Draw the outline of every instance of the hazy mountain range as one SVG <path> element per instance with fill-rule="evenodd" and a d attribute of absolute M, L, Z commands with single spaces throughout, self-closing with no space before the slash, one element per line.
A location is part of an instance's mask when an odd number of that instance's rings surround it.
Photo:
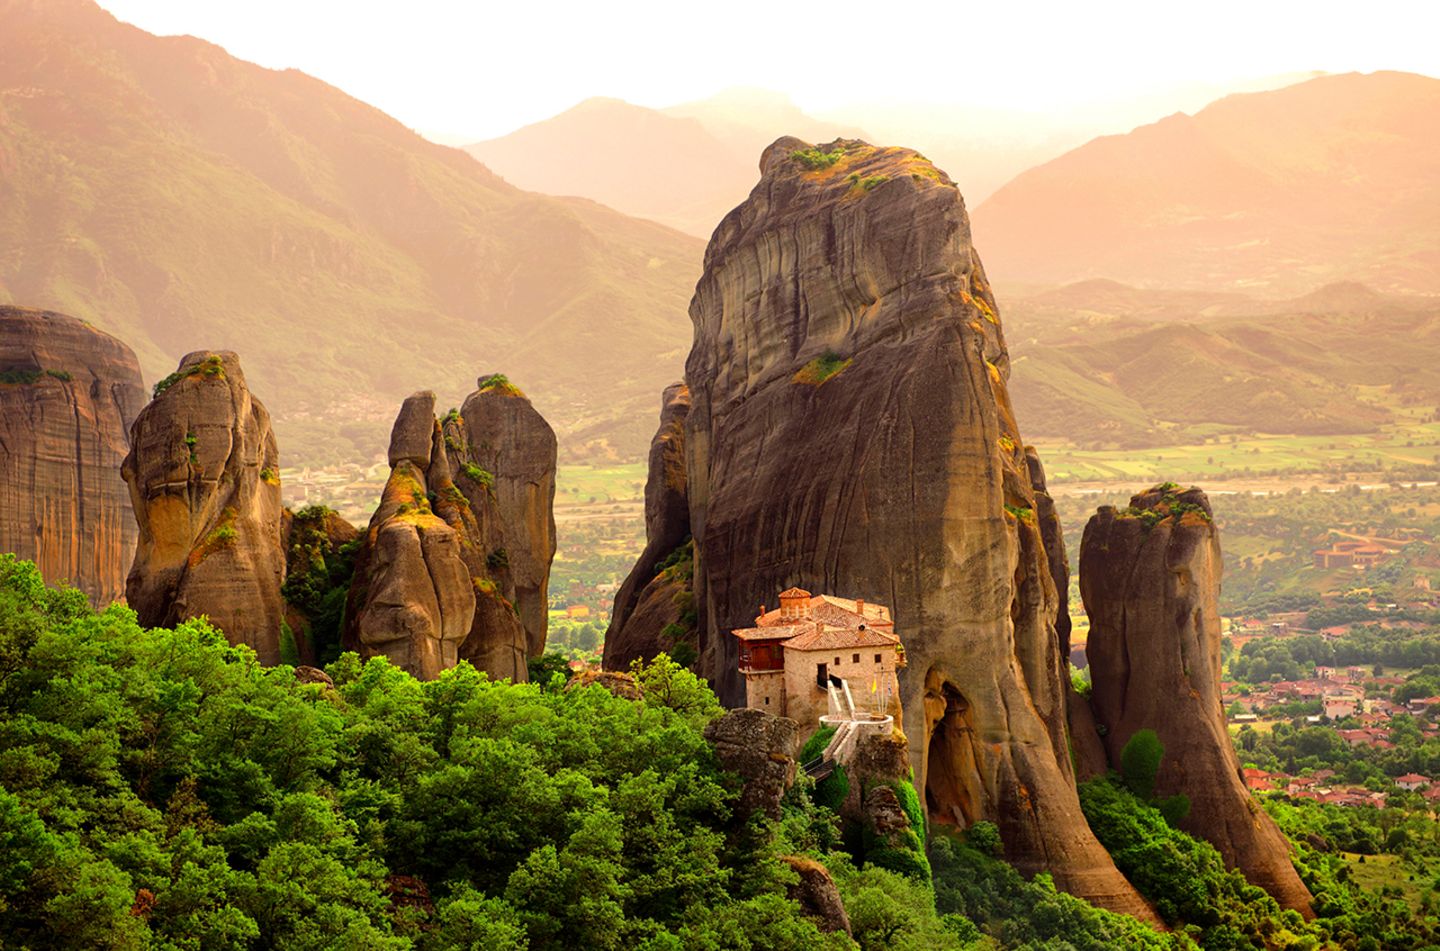
<path fill-rule="evenodd" d="M 1361 281 L 1383 291 L 1440 292 L 1440 80 L 1414 74 L 1381 72 L 1325 76 L 1279 90 L 1226 97 L 1191 116 L 1179 113 L 1125 135 L 1099 138 L 1019 176 L 974 210 L 973 225 L 990 274 L 997 281 L 1053 284 L 1099 277 L 1161 287 L 1252 289 L 1271 296 L 1301 294 L 1333 281 Z"/>
<path fill-rule="evenodd" d="M 151 380 L 171 371 L 181 353 L 203 347 L 241 351 L 255 391 L 276 411 L 283 444 L 293 456 L 368 416 L 381 435 L 363 437 L 368 451 L 379 450 L 399 396 L 421 387 L 458 399 L 483 371 L 509 373 L 567 436 L 590 432 L 641 447 L 648 438 L 656 393 L 676 376 L 691 334 L 686 309 L 703 248 L 699 240 L 582 199 L 559 199 L 521 191 L 460 151 L 433 144 L 366 104 L 298 71 L 273 71 L 237 60 L 218 47 L 190 37 L 159 38 L 119 22 L 87 0 L 3 0 L 0 4 L 0 301 L 54 309 L 84 318 L 130 343 Z"/>
<path fill-rule="evenodd" d="M 159 38 L 118 22 L 88 0 L 0 0 L 0 301 L 70 312 L 127 341 L 153 382 L 193 348 L 232 348 L 242 353 L 253 388 L 273 409 L 287 459 L 361 458 L 380 449 L 399 397 L 422 387 L 456 400 L 481 372 L 505 371 L 554 423 L 569 456 L 639 458 L 648 442 L 662 386 L 679 378 L 692 331 L 686 312 L 709 229 L 753 187 L 760 148 L 784 132 L 817 141 L 867 133 L 863 127 L 807 116 L 782 96 L 746 89 L 661 111 L 601 98 L 471 150 L 494 166 L 422 138 L 380 112 L 301 72 L 261 69 L 194 37 Z M 1429 368 L 1391 353 L 1395 333 L 1432 339 L 1434 311 L 1375 294 L 1440 289 L 1440 80 L 1403 73 L 1322 77 L 1279 90 L 1231 96 L 1200 111 L 1087 143 L 1017 177 L 974 211 L 975 242 L 1002 297 L 1026 432 L 1125 445 L 1151 444 L 1184 425 L 1347 431 L 1384 422 L 1386 407 L 1349 398 L 1359 381 L 1405 377 L 1421 393 L 1434 384 Z M 1325 308 L 1292 298 L 1342 279 L 1368 286 L 1325 290 Z"/>
<path fill-rule="evenodd" d="M 805 115 L 784 96 L 760 90 L 735 90 L 704 101 L 658 110 L 607 98 L 590 98 L 564 113 L 493 140 L 468 146 L 469 152 L 516 186 L 546 193 L 583 195 L 630 214 L 655 220 L 706 239 L 720 219 L 747 196 L 756 181 L 759 152 L 783 133 L 815 141 L 864 135 L 859 129 L 821 122 Z"/>

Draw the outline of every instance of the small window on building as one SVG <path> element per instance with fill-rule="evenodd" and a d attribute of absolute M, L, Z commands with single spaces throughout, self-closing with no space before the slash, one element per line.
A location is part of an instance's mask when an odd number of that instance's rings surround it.
<path fill-rule="evenodd" d="M 841 665 L 841 659 L 839 656 L 835 656 L 833 663 L 833 666 L 837 667 Z"/>
<path fill-rule="evenodd" d="M 882 663 L 882 655 L 878 653 L 874 655 L 874 661 L 877 665 Z"/>
<path fill-rule="evenodd" d="M 769 704 L 770 706 L 770 696 L 769 698 L 768 696 L 764 698 L 764 704 L 768 706 Z"/>
<path fill-rule="evenodd" d="M 856 653 L 852 655 L 852 663 L 857 664 L 860 662 L 860 654 Z"/>

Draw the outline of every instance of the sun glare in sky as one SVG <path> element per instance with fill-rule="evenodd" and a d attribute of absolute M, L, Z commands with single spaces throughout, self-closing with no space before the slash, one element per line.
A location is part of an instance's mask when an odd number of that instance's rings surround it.
<path fill-rule="evenodd" d="M 945 104 L 1052 115 L 1169 94 L 1188 107 L 1184 92 L 1217 91 L 1276 75 L 1392 69 L 1440 75 L 1440 4 L 1424 0 L 1372 0 L 1363 4 L 1325 0 L 1222 0 L 1206 3 L 1116 2 L 1012 2 L 901 4 L 770 0 L 502 3 L 449 0 L 99 0 L 114 15 L 154 33 L 198 35 L 265 67 L 302 69 L 384 110 L 420 131 L 474 139 L 496 136 L 555 114 L 590 96 L 612 96 L 654 107 L 703 98 L 732 85 L 782 90 L 808 111 L 822 113 L 854 103 Z"/>

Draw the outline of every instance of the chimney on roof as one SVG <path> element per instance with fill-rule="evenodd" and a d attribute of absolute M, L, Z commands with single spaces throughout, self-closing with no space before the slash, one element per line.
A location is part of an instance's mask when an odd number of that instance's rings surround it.
<path fill-rule="evenodd" d="M 862 599 L 856 599 L 856 612 L 863 617 L 865 613 L 865 601 Z"/>

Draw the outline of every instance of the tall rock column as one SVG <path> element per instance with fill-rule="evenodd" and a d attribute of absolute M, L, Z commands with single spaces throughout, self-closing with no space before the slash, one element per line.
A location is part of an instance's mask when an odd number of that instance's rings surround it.
<path fill-rule="evenodd" d="M 519 392 L 491 392 L 514 389 L 502 378 L 488 377 L 463 406 L 436 419 L 434 393 L 419 392 L 406 399 L 393 429 L 389 454 L 392 472 L 357 558 L 342 645 L 369 654 L 383 654 L 421 678 L 431 678 L 463 659 L 497 679 L 528 680 L 527 658 L 544 647 L 546 586 L 554 545 L 553 499 L 556 456 L 554 432 Z M 534 628 L 526 628 L 522 603 L 529 606 Z"/>
<path fill-rule="evenodd" d="M 675 572 L 657 572 L 657 567 L 690 538 L 689 507 L 685 466 L 685 425 L 690 409 L 690 392 L 683 383 L 666 387 L 662 398 L 659 428 L 651 443 L 645 498 L 646 547 L 615 598 L 611 622 L 604 641 L 604 664 L 606 669 L 625 670 L 633 660 L 650 658 L 674 648 L 660 636 L 666 626 L 679 621 L 682 611 L 676 600 L 689 592 L 689 583 Z"/>
<path fill-rule="evenodd" d="M 406 398 L 392 430 L 388 459 L 393 469 L 369 525 L 365 544 L 358 556 L 347 616 L 347 646 L 367 656 L 380 655 L 421 679 L 432 679 L 456 663 L 460 645 L 470 634 L 476 606 L 476 593 L 462 553 L 462 538 L 451 525 L 436 515 L 432 507 L 449 476 L 434 410 L 435 394 L 426 390 Z"/>
<path fill-rule="evenodd" d="M 249 391 L 237 356 L 231 352 L 198 351 L 183 358 L 176 372 L 157 385 L 156 396 L 137 418 L 131 430 L 131 448 L 122 465 L 139 529 L 139 543 L 126 588 L 127 598 L 143 624 L 169 626 L 187 618 L 207 615 L 233 643 L 251 646 L 264 664 L 278 663 L 283 607 L 281 593 L 286 561 L 281 538 L 282 513 L 278 451 L 267 410 Z"/>
<path fill-rule="evenodd" d="M 119 468 L 128 448 L 129 428 L 146 400 L 135 354 L 126 345 L 75 318 L 52 312 L 0 306 L 0 550 L 34 561 L 49 582 L 69 581 L 100 607 L 124 595 L 125 578 L 134 555 L 137 531 Z"/>
<path fill-rule="evenodd" d="M 1284 906 L 1309 914 L 1311 897 L 1289 861 L 1290 843 L 1244 787 L 1240 766 L 1229 737 L 1220 695 L 1221 630 L 1218 600 L 1222 569 L 1221 548 L 1207 497 L 1198 487 L 1183 491 L 1167 483 L 1134 496 L 1125 511 L 1103 506 L 1086 526 L 1081 550 L 1080 588 L 1091 626 L 1086 649 L 1092 672 L 1092 707 L 1102 729 L 1111 765 L 1118 768 L 1124 744 L 1140 729 L 1153 729 L 1166 748 L 1156 782 L 1157 796 L 1186 795 L 1191 803 L 1181 828 L 1214 844 L 1229 866 L 1240 869 L 1249 881 L 1271 893 Z"/>
<path fill-rule="evenodd" d="M 1090 832 L 1080 809 L 1066 744 L 1064 676 L 1055 626 L 1057 603 L 1024 451 L 1006 387 L 1010 365 L 993 296 L 974 247 L 963 201 L 950 179 L 916 152 L 846 140 L 819 146 L 783 138 L 763 152 L 760 181 L 747 200 L 722 221 L 707 248 L 704 271 L 690 309 L 696 337 L 685 371 L 693 403 L 685 427 L 686 470 L 698 610 L 703 619 L 701 669 L 730 704 L 743 697 L 732 628 L 749 625 L 759 605 L 791 585 L 889 604 L 910 662 L 901 679 L 911 766 L 932 821 L 966 826 L 982 818 L 998 823 L 1008 858 L 1026 872 L 1049 870 L 1061 887 L 1104 906 L 1153 919 L 1153 915 Z"/>
<path fill-rule="evenodd" d="M 557 463 L 557 441 L 552 428 L 519 389 L 499 374 L 480 377 L 476 390 L 465 401 L 461 409 L 468 451 L 466 460 L 493 475 L 490 488 L 505 530 L 508 567 L 514 590 L 514 605 L 526 630 L 528 655 L 533 658 L 544 652 L 548 625 L 548 581 L 557 543 L 553 509 Z"/>

